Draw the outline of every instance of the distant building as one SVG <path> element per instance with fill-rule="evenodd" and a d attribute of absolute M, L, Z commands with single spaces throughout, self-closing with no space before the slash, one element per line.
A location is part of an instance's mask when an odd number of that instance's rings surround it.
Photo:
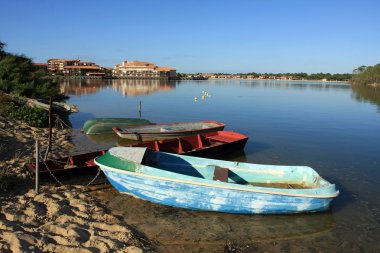
<path fill-rule="evenodd" d="M 63 73 L 66 66 L 74 66 L 76 62 L 77 63 L 81 61 L 77 60 L 69 59 L 50 59 L 47 61 L 49 73 L 50 72 L 53 73 Z"/>
<path fill-rule="evenodd" d="M 122 63 L 115 66 L 112 72 L 113 77 L 126 78 L 142 79 L 169 78 L 176 78 L 176 70 L 172 68 L 166 67 L 159 67 L 154 64 L 149 62 L 137 61 L 123 61 Z"/>
<path fill-rule="evenodd" d="M 46 63 L 33 63 L 32 65 L 34 69 L 38 70 L 42 70 L 47 71 L 48 69 L 48 64 Z"/>
<path fill-rule="evenodd" d="M 66 59 L 49 59 L 47 65 L 47 69 L 48 69 L 50 73 L 55 74 L 72 75 L 81 76 L 85 75 L 88 76 L 105 76 L 106 72 L 111 70 L 109 68 L 105 68 L 101 67 L 95 63 L 93 62 L 81 62 L 80 60 Z"/>
<path fill-rule="evenodd" d="M 161 78 L 162 77 L 166 77 L 170 79 L 175 78 L 176 76 L 176 70 L 172 68 L 168 67 L 157 67 L 156 69 L 159 73 Z"/>
<path fill-rule="evenodd" d="M 100 71 L 100 67 L 97 65 L 92 66 L 82 65 L 76 65 L 72 66 L 65 66 L 63 72 L 62 72 L 63 74 L 72 75 L 91 75 L 92 72 L 97 73 Z"/>

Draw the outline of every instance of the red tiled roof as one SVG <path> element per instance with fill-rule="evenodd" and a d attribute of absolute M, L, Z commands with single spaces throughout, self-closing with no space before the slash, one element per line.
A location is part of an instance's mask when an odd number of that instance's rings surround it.
<path fill-rule="evenodd" d="M 156 67 L 153 63 L 140 61 L 134 60 L 136 61 L 125 61 L 121 64 L 124 66 L 129 67 L 141 67 L 154 68 Z"/>
<path fill-rule="evenodd" d="M 66 66 L 63 68 L 68 69 L 100 69 L 100 67 L 96 65 L 97 66 Z"/>
<path fill-rule="evenodd" d="M 48 61 L 55 61 L 59 62 L 66 61 L 78 61 L 78 62 L 81 60 L 71 59 L 48 59 Z"/>
<path fill-rule="evenodd" d="M 175 69 L 168 67 L 157 67 L 156 70 L 159 71 L 170 71 L 175 70 Z"/>

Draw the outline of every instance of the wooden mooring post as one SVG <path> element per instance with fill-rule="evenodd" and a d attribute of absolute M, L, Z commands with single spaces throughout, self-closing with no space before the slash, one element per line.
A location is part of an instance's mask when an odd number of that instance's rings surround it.
<path fill-rule="evenodd" d="M 44 159 L 46 162 L 49 153 L 51 149 L 52 141 L 52 109 L 53 111 L 52 104 L 52 97 L 50 97 L 49 100 L 49 129 L 48 142 L 48 146 L 45 155 Z"/>
<path fill-rule="evenodd" d="M 141 119 L 141 117 L 142 103 L 142 102 L 143 101 L 139 100 L 139 115 Z"/>
<path fill-rule="evenodd" d="M 35 176 L 35 193 L 38 194 L 39 192 L 39 175 L 40 177 L 39 173 L 40 171 L 39 160 L 39 144 L 38 139 L 36 139 L 35 148 L 36 161 Z"/>

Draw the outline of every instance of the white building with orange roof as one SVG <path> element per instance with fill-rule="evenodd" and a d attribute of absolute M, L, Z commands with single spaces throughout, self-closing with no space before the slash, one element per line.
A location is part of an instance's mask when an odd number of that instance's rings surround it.
<path fill-rule="evenodd" d="M 156 69 L 160 74 L 161 77 L 165 77 L 169 78 L 169 79 L 177 77 L 176 76 L 176 70 L 172 68 L 168 67 L 157 67 Z"/>
<path fill-rule="evenodd" d="M 114 77 L 123 78 L 144 79 L 167 78 L 172 78 L 176 76 L 176 70 L 168 67 L 159 67 L 154 64 L 149 62 L 139 61 L 129 61 L 125 60 L 121 64 L 117 64 L 114 68 L 112 72 Z"/>

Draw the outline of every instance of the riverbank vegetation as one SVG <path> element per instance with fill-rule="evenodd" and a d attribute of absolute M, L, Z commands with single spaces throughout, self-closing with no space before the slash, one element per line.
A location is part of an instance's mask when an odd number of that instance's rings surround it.
<path fill-rule="evenodd" d="M 380 87 L 380 64 L 376 64 L 378 65 L 370 66 L 363 66 L 359 67 L 353 71 L 354 74 L 352 78 L 352 84 L 355 85 L 366 85 L 376 87 Z"/>
<path fill-rule="evenodd" d="M 323 73 L 317 73 L 309 74 L 301 72 L 302 73 L 261 73 L 252 72 L 248 73 L 239 73 L 235 74 L 225 73 L 215 73 L 209 74 L 211 73 L 206 74 L 202 73 L 191 74 L 177 73 L 177 79 L 182 80 L 204 80 L 210 78 L 235 79 L 233 78 L 240 79 L 252 79 L 275 80 L 309 80 L 316 81 L 314 80 L 329 81 L 348 81 L 352 78 L 352 74 L 348 73 L 339 74 Z"/>
<path fill-rule="evenodd" d="M 33 69 L 32 60 L 26 56 L 9 53 L 4 50 L 5 44 L 0 41 L 0 90 L 14 95 L 27 97 L 30 98 L 47 98 L 51 96 L 56 99 L 62 99 L 57 83 L 50 80 L 43 79 L 44 71 Z"/>
<path fill-rule="evenodd" d="M 4 50 L 5 44 L 0 41 L 0 115 L 13 118 L 18 120 L 22 120 L 32 126 L 39 127 L 45 127 L 48 123 L 48 111 L 41 109 L 27 106 L 27 98 L 45 98 L 52 97 L 53 99 L 60 100 L 65 97 L 59 92 L 58 84 L 50 80 L 43 79 L 44 73 L 43 71 L 33 69 L 32 60 L 23 55 L 18 55 L 9 53 Z"/>
<path fill-rule="evenodd" d="M 351 79 L 352 75 L 353 74 L 347 73 L 342 74 L 320 73 L 315 73 L 309 74 L 301 72 L 299 73 L 262 73 L 258 73 L 252 72 L 245 75 L 249 75 L 254 76 L 258 78 L 271 78 L 278 79 L 299 80 L 316 80 L 337 81 L 347 81 Z"/>
<path fill-rule="evenodd" d="M 16 97 L 12 97 L 0 92 L 0 116 L 8 117 L 25 122 L 29 125 L 35 127 L 48 127 L 48 111 L 39 108 L 27 106 L 26 100 Z"/>

